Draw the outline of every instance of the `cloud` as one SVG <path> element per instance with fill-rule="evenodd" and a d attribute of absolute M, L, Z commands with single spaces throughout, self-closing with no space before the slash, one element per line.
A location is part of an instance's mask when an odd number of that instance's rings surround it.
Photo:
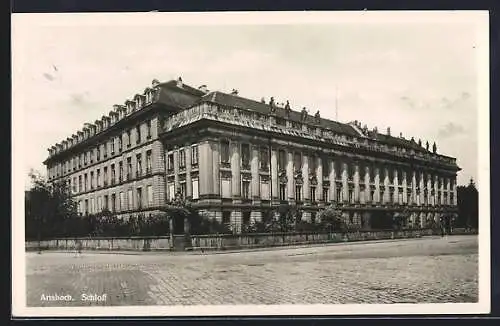
<path fill-rule="evenodd" d="M 443 138 L 450 138 L 456 135 L 462 134 L 466 132 L 466 129 L 461 125 L 450 122 L 449 123 L 441 127 L 438 132 L 439 136 Z"/>
<path fill-rule="evenodd" d="M 47 73 L 44 73 L 43 76 L 44 78 L 50 81 L 52 81 L 56 78 L 55 77 Z"/>
<path fill-rule="evenodd" d="M 84 106 L 90 103 L 88 99 L 89 95 L 88 91 L 83 93 L 74 93 L 70 95 L 70 102 L 72 105 L 79 106 Z"/>

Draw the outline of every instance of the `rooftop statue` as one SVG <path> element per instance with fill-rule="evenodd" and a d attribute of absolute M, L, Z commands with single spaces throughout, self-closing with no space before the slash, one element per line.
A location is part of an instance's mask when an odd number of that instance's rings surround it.
<path fill-rule="evenodd" d="M 433 144 L 433 153 L 436 153 L 437 151 L 437 147 L 435 141 Z"/>
<path fill-rule="evenodd" d="M 306 108 L 304 106 L 301 112 L 301 120 L 304 121 L 307 119 L 307 115 L 308 113 Z"/>
<path fill-rule="evenodd" d="M 428 152 L 429 148 L 429 143 L 430 142 L 426 141 L 426 149 Z"/>
<path fill-rule="evenodd" d="M 285 113 L 286 117 L 289 117 L 290 115 L 291 110 L 290 105 L 288 100 L 287 99 L 285 106 Z"/>

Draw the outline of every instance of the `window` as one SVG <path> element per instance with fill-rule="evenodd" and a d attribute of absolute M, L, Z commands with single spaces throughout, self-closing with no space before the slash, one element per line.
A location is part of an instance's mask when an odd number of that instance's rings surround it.
<path fill-rule="evenodd" d="M 79 170 L 81 167 L 81 161 L 80 157 L 77 157 L 77 163 Z M 82 156 L 83 158 L 83 153 Z"/>
<path fill-rule="evenodd" d="M 296 185 L 295 190 L 295 200 L 297 201 L 301 201 L 302 199 L 302 189 L 301 185 Z"/>
<path fill-rule="evenodd" d="M 317 158 L 314 156 L 309 156 L 309 163 L 308 165 L 309 169 L 309 173 L 313 173 L 314 174 L 316 173 L 317 165 Z"/>
<path fill-rule="evenodd" d="M 311 202 L 316 202 L 316 187 L 310 187 L 310 196 Z"/>
<path fill-rule="evenodd" d="M 94 172 L 92 172 L 94 171 L 90 172 L 90 180 L 91 184 L 90 185 L 90 189 L 93 189 L 94 187 L 95 182 L 94 179 Z"/>
<path fill-rule="evenodd" d="M 108 195 L 104 195 L 103 209 L 106 210 L 110 209 L 109 208 L 108 203 L 109 199 Z"/>
<path fill-rule="evenodd" d="M 223 211 L 222 218 L 222 223 L 225 224 L 230 224 L 230 218 L 231 212 L 229 211 Z"/>
<path fill-rule="evenodd" d="M 95 151 L 90 151 L 88 152 L 90 164 L 94 163 L 93 162 L 93 152 Z"/>
<path fill-rule="evenodd" d="M 146 173 L 149 174 L 152 172 L 152 151 L 150 150 L 149 149 L 146 153 Z"/>
<path fill-rule="evenodd" d="M 250 197 L 250 181 L 244 180 L 242 182 L 242 198 L 245 199 L 249 199 Z"/>
<path fill-rule="evenodd" d="M 242 144 L 241 147 L 241 160 L 242 168 L 247 170 L 250 169 L 250 145 L 248 144 Z"/>
<path fill-rule="evenodd" d="M 125 201 L 125 194 L 124 192 L 120 192 L 119 201 L 118 211 L 119 210 L 123 210 L 124 209 Z"/>
<path fill-rule="evenodd" d="M 263 170 L 268 170 L 269 168 L 269 155 L 268 148 L 264 147 L 263 146 L 260 150 L 260 169 Z"/>
<path fill-rule="evenodd" d="M 103 182 L 104 186 L 107 186 L 108 184 L 108 171 L 107 167 L 104 167 L 103 172 L 104 175 L 103 176 L 104 181 Z"/>
<path fill-rule="evenodd" d="M 122 137 L 117 137 L 118 143 L 118 151 L 121 152 L 122 152 L 122 147 L 123 149 L 122 145 L 123 141 L 122 143 Z"/>
<path fill-rule="evenodd" d="M 97 187 L 100 187 L 101 185 L 101 178 L 100 169 L 97 169 Z"/>
<path fill-rule="evenodd" d="M 294 156 L 294 167 L 295 171 L 299 171 L 302 167 L 302 158 L 300 153 L 295 153 Z"/>
<path fill-rule="evenodd" d="M 89 213 L 89 202 L 87 198 L 84 203 L 85 203 L 84 205 L 85 215 L 88 215 Z"/>
<path fill-rule="evenodd" d="M 222 141 L 221 144 L 221 163 L 229 163 L 229 142 L 227 141 Z"/>
<path fill-rule="evenodd" d="M 173 153 L 169 153 L 168 156 L 167 162 L 168 166 L 168 170 L 171 171 L 175 170 L 174 169 L 174 158 Z"/>
<path fill-rule="evenodd" d="M 278 169 L 281 170 L 285 170 L 286 168 L 287 161 L 286 154 L 285 150 L 279 150 L 278 153 Z"/>
<path fill-rule="evenodd" d="M 199 156 L 198 151 L 198 147 L 199 146 L 196 145 L 192 146 L 191 159 L 191 165 L 196 166 L 194 165 L 198 165 L 198 158 Z"/>
<path fill-rule="evenodd" d="M 329 202 L 329 188 L 325 188 L 327 187 L 323 188 L 323 201 L 325 202 Z"/>
<path fill-rule="evenodd" d="M 122 182 L 124 178 L 124 174 L 123 163 L 121 160 L 119 163 L 119 177 L 118 182 Z"/>
<path fill-rule="evenodd" d="M 147 139 L 150 139 L 151 137 L 151 120 L 148 120 L 147 123 Z"/>
<path fill-rule="evenodd" d="M 251 211 L 243 211 L 242 214 L 242 222 L 244 226 L 245 224 L 247 227 L 250 223 Z"/>
<path fill-rule="evenodd" d="M 111 196 L 111 211 L 114 212 L 116 211 L 116 196 L 117 195 L 113 194 Z"/>
<path fill-rule="evenodd" d="M 76 177 L 73 177 L 72 188 L 72 190 L 75 194 L 77 191 L 76 185 L 77 187 Z"/>
<path fill-rule="evenodd" d="M 354 201 L 354 193 L 352 189 L 349 189 L 348 192 L 349 203 L 353 203 Z"/>
<path fill-rule="evenodd" d="M 342 202 L 343 200 L 343 188 L 340 186 L 341 187 L 337 187 L 336 192 L 336 202 Z"/>
<path fill-rule="evenodd" d="M 180 183 L 180 190 L 182 198 L 185 198 L 187 193 L 186 184 L 187 183 L 184 182 Z"/>
<path fill-rule="evenodd" d="M 82 189 L 82 176 L 80 176 L 82 175 L 78 176 L 78 189 L 81 193 Z"/>
<path fill-rule="evenodd" d="M 280 200 L 283 201 L 287 200 L 286 199 L 286 185 L 284 184 L 280 184 L 279 191 Z"/>
<path fill-rule="evenodd" d="M 114 155 L 115 149 L 115 143 L 113 138 L 110 142 L 110 147 L 111 155 Z"/>
<path fill-rule="evenodd" d="M 198 180 L 199 179 L 193 179 L 192 182 L 192 199 L 198 199 L 199 197 Z"/>
<path fill-rule="evenodd" d="M 88 180 L 88 176 L 86 172 L 84 175 L 84 181 L 83 190 L 85 191 L 87 190 Z"/>
<path fill-rule="evenodd" d="M 131 157 L 128 157 L 127 160 L 127 180 L 130 180 L 132 177 L 132 164 Z"/>
<path fill-rule="evenodd" d="M 141 133 L 140 126 L 139 124 L 136 128 L 136 144 L 140 144 L 141 140 Z"/>
<path fill-rule="evenodd" d="M 185 149 L 180 149 L 179 152 L 179 166 L 181 169 L 185 169 L 186 163 L 186 154 Z"/>
<path fill-rule="evenodd" d="M 133 193 L 132 189 L 129 189 L 128 192 L 128 197 L 127 195 L 128 203 L 128 208 L 129 210 L 133 209 Z"/>
<path fill-rule="evenodd" d="M 116 177 L 115 164 L 111 164 L 111 184 L 114 185 L 115 183 Z"/>
<path fill-rule="evenodd" d="M 88 153 L 84 153 L 86 154 L 82 154 L 83 158 L 84 165 L 88 165 L 87 164 Z"/>
<path fill-rule="evenodd" d="M 130 147 L 131 145 L 131 130 L 128 130 L 127 133 L 127 147 Z"/>
<path fill-rule="evenodd" d="M 141 154 L 137 154 L 136 157 L 136 177 L 140 177 L 142 174 L 142 156 Z"/>
<path fill-rule="evenodd" d="M 153 205 L 153 189 L 151 185 L 148 185 L 147 188 L 147 195 L 148 205 L 151 206 Z"/>
<path fill-rule="evenodd" d="M 107 158 L 107 148 L 108 144 L 106 143 L 104 143 L 103 146 L 103 157 L 106 158 Z"/>
<path fill-rule="evenodd" d="M 140 210 L 142 207 L 142 188 L 137 188 L 137 206 Z"/>
<path fill-rule="evenodd" d="M 449 205 L 453 205 L 454 203 L 454 193 L 452 192 L 450 192 L 450 200 Z"/>

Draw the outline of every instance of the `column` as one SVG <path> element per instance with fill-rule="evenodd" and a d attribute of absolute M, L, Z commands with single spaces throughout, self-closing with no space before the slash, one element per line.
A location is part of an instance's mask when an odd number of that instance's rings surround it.
<path fill-rule="evenodd" d="M 451 200 L 450 192 L 451 188 L 450 179 L 448 176 L 445 180 L 446 180 L 446 203 L 447 205 L 451 205 L 450 198 Z"/>
<path fill-rule="evenodd" d="M 343 163 L 342 166 L 342 181 L 343 195 L 342 193 L 343 198 L 343 202 L 348 202 L 349 199 L 348 194 L 348 173 L 347 168 L 348 170 L 348 165 L 347 163 Z"/>
<path fill-rule="evenodd" d="M 359 166 L 358 162 L 354 162 L 354 175 L 353 179 L 354 183 L 354 200 L 355 202 L 359 202 L 360 198 L 360 179 Z"/>
<path fill-rule="evenodd" d="M 219 142 L 213 141 L 211 142 L 212 154 L 213 169 L 212 172 L 212 186 L 213 184 L 212 192 L 216 197 L 220 197 L 220 163 L 219 146 L 220 148 Z"/>
<path fill-rule="evenodd" d="M 308 162 L 309 164 L 309 158 L 308 156 L 305 152 L 302 157 L 303 162 L 302 167 L 303 187 L 303 194 L 304 204 L 308 204 L 310 200 L 310 192 L 309 171 L 309 167 Z"/>
<path fill-rule="evenodd" d="M 258 146 L 252 146 L 251 168 L 252 181 L 251 188 L 252 194 L 252 198 L 254 202 L 260 203 L 260 186 L 259 165 L 259 155 Z"/>
<path fill-rule="evenodd" d="M 335 172 L 335 162 L 332 160 L 328 160 L 328 163 L 330 167 L 329 171 L 330 171 L 329 177 L 330 185 L 330 190 L 329 188 L 330 196 L 330 201 L 336 201 L 336 182 L 335 177 L 336 179 Z"/>
<path fill-rule="evenodd" d="M 404 170 L 402 172 L 402 177 L 403 195 L 403 203 L 408 204 L 409 204 L 408 201 L 407 184 L 407 172 L 408 171 Z"/>
<path fill-rule="evenodd" d="M 428 205 L 431 205 L 432 201 L 431 185 L 432 181 L 432 175 L 430 174 L 428 174 L 427 179 L 427 201 Z"/>
<path fill-rule="evenodd" d="M 457 196 L 456 179 L 456 174 L 453 179 L 452 187 L 453 199 L 452 205 L 456 206 L 457 204 Z"/>
<path fill-rule="evenodd" d="M 370 201 L 373 201 L 373 198 L 370 198 L 371 193 L 370 176 L 370 169 L 369 165 L 366 165 L 365 168 L 365 173 L 364 177 L 365 187 L 364 203 L 366 203 Z"/>
<path fill-rule="evenodd" d="M 174 162 L 174 190 L 176 194 L 179 189 L 180 189 L 179 174 L 179 150 L 177 146 L 176 145 L 173 152 Z"/>
<path fill-rule="evenodd" d="M 323 169 L 321 156 L 319 156 L 315 159 L 317 160 L 316 167 L 317 167 L 315 172 L 317 179 L 317 188 L 316 193 L 317 201 L 322 204 L 324 200 L 323 195 Z"/>
<path fill-rule="evenodd" d="M 186 194 L 186 198 L 191 199 L 192 197 L 192 188 L 191 169 L 192 171 L 191 162 L 191 157 L 192 149 L 191 147 L 188 143 L 185 148 L 186 148 Z"/>
<path fill-rule="evenodd" d="M 399 204 L 399 187 L 398 168 L 396 167 L 393 172 L 393 178 L 392 182 L 394 186 L 394 194 L 393 203 L 395 203 Z"/>
<path fill-rule="evenodd" d="M 383 199 L 383 203 L 388 203 L 389 201 L 389 182 L 388 167 L 384 168 L 384 186 Z"/>
<path fill-rule="evenodd" d="M 438 190 L 439 185 L 438 180 L 439 180 L 437 175 L 435 176 L 434 177 L 434 187 L 433 204 L 435 206 L 437 206 L 439 200 L 438 196 L 439 188 Z"/>
<path fill-rule="evenodd" d="M 233 199 L 240 199 L 241 195 L 241 177 L 240 166 L 241 162 L 240 159 L 239 144 L 236 142 L 230 142 L 231 156 L 231 190 Z"/>
<path fill-rule="evenodd" d="M 288 153 L 287 151 L 287 165 L 286 167 L 287 183 L 288 202 L 292 202 L 295 200 L 294 197 L 294 181 L 293 160 L 293 152 L 289 151 Z"/>
<path fill-rule="evenodd" d="M 200 142 L 199 147 L 199 192 L 200 198 L 213 193 L 213 170 L 212 147 L 208 141 L 203 141 L 205 142 Z"/>
<path fill-rule="evenodd" d="M 412 186 L 411 204 L 416 204 L 416 195 L 417 197 L 416 190 L 417 181 L 416 178 L 416 171 L 412 171 L 412 181 L 411 188 Z"/>
<path fill-rule="evenodd" d="M 422 206 L 424 203 L 424 173 L 423 170 L 420 174 L 420 178 L 419 183 L 420 192 L 419 196 L 420 204 L 419 206 Z"/>
<path fill-rule="evenodd" d="M 272 196 L 271 200 L 278 200 L 279 198 L 278 175 L 278 167 L 277 152 L 276 148 L 271 148 L 271 157 L 270 161 L 271 167 L 271 190 Z"/>
<path fill-rule="evenodd" d="M 380 187 L 380 169 L 379 167 L 375 167 L 375 181 L 374 179 L 375 187 L 375 200 L 378 204 L 381 200 Z"/>
<path fill-rule="evenodd" d="M 440 197 L 439 201 L 440 199 L 440 204 L 443 205 L 444 203 L 444 179 L 445 178 L 441 177 L 441 182 L 440 191 L 441 193 Z"/>

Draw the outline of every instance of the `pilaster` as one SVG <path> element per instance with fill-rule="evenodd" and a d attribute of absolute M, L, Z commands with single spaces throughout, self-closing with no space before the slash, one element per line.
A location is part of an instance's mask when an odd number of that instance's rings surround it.
<path fill-rule="evenodd" d="M 251 170 L 252 180 L 251 187 L 252 197 L 254 201 L 256 200 L 260 201 L 260 186 L 259 165 L 259 151 L 258 146 L 252 146 L 251 149 L 252 152 L 251 157 Z"/>
<path fill-rule="evenodd" d="M 272 200 L 278 200 L 279 196 L 278 187 L 278 166 L 277 155 L 277 151 L 274 147 L 271 150 L 271 162 L 270 160 L 271 166 L 271 186 Z"/>
<path fill-rule="evenodd" d="M 240 164 L 241 164 L 240 160 L 239 143 L 231 141 L 230 145 L 231 151 L 231 190 L 233 199 L 241 199 L 241 177 Z M 241 211 L 239 216 L 241 221 Z"/>
<path fill-rule="evenodd" d="M 293 152 L 289 151 L 287 153 L 287 165 L 286 169 L 287 181 L 287 189 L 288 201 L 294 201 L 294 181 L 293 160 Z"/>

